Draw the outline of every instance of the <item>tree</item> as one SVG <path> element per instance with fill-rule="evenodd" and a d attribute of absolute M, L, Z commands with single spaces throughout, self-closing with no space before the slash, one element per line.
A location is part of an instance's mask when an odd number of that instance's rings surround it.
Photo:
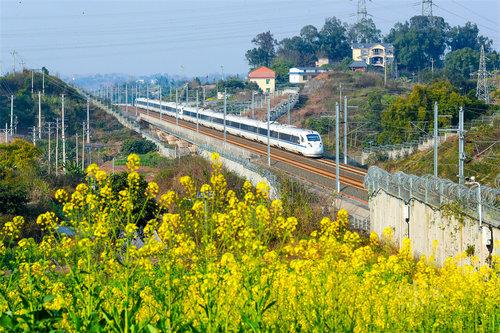
<path fill-rule="evenodd" d="M 456 26 L 451 29 L 448 34 L 448 45 L 452 51 L 453 51 L 465 48 L 469 48 L 473 50 L 479 50 L 483 44 L 486 52 L 491 52 L 492 40 L 479 34 L 479 30 L 476 24 L 470 23 L 472 22 L 468 22 L 463 26 Z"/>
<path fill-rule="evenodd" d="M 385 41 L 393 44 L 395 49 L 395 55 L 400 65 L 407 70 L 413 71 L 425 68 L 431 66 L 431 61 L 435 62 L 438 67 L 441 63 L 441 58 L 446 48 L 447 36 L 449 28 L 448 24 L 440 17 L 415 16 L 410 19 L 410 22 L 400 23 L 398 22 L 385 38 Z"/>
<path fill-rule="evenodd" d="M 466 87 L 468 81 L 470 81 L 470 74 L 478 70 L 479 62 L 479 52 L 467 47 L 450 52 L 446 55 L 444 63 L 445 67 L 445 72 L 448 79 L 455 85 L 464 88 Z"/>
<path fill-rule="evenodd" d="M 425 132 L 429 133 L 432 129 L 433 119 L 433 108 L 434 102 L 438 102 L 440 115 L 448 115 L 449 117 L 439 118 L 440 126 L 445 125 L 455 125 L 458 121 L 458 116 L 459 106 L 463 106 L 466 108 L 472 106 L 476 109 L 482 109 L 486 110 L 486 106 L 459 93 L 457 89 L 448 81 L 437 81 L 430 85 L 415 85 L 411 93 L 407 96 L 402 96 L 398 97 L 382 112 L 381 119 L 382 132 L 378 138 L 379 143 L 400 143 L 418 138 Z M 473 113 L 466 112 L 465 118 L 470 119 L 478 115 L 477 111 Z"/>
<path fill-rule="evenodd" d="M 314 48 L 316 48 L 320 45 L 318 45 L 319 41 L 319 34 L 318 30 L 315 26 L 311 25 L 307 25 L 302 28 L 300 32 L 300 36 L 304 41 L 306 43 L 310 45 Z"/>
<path fill-rule="evenodd" d="M 350 46 L 347 40 L 347 30 L 346 25 L 342 23 L 339 19 L 333 17 L 331 18 L 327 18 L 324 25 L 319 33 L 319 44 L 320 46 L 318 51 L 322 54 L 327 55 L 330 59 L 338 61 L 350 55 L 351 51 Z"/>
<path fill-rule="evenodd" d="M 277 43 L 270 31 L 269 31 L 258 34 L 255 38 L 252 39 L 252 43 L 258 47 L 256 47 L 247 51 L 245 55 L 251 67 L 266 66 L 270 66 L 276 54 L 275 48 Z"/>
<path fill-rule="evenodd" d="M 357 43 L 362 43 L 381 42 L 381 32 L 376 26 L 372 19 L 371 19 L 362 20 L 350 26 L 348 33 L 348 39 L 350 44 Z"/>
<path fill-rule="evenodd" d="M 145 139 L 135 139 L 133 140 L 126 140 L 123 145 L 122 150 L 123 153 L 128 154 L 134 153 L 139 154 L 145 154 L 149 152 L 156 151 L 158 150 L 158 147 L 152 142 Z"/>
<path fill-rule="evenodd" d="M 272 69 L 276 72 L 276 79 L 278 83 L 284 83 L 288 81 L 288 79 L 289 69 L 295 65 L 291 62 L 285 58 L 281 57 L 276 57 L 273 61 L 271 68 Z"/>
<path fill-rule="evenodd" d="M 308 42 L 301 37 L 295 36 L 290 38 L 286 38 L 280 41 L 279 48 L 277 53 L 279 57 L 283 59 L 292 66 L 310 66 L 314 65 L 316 58 L 314 45 Z"/>

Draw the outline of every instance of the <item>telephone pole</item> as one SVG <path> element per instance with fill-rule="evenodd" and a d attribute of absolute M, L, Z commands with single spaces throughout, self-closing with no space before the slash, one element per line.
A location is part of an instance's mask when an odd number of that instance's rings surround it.
<path fill-rule="evenodd" d="M 75 136 L 75 143 L 76 157 L 75 155 L 76 166 L 78 169 L 79 165 L 79 154 L 78 150 L 79 144 L 79 140 L 78 133 L 76 133 Z"/>
<path fill-rule="evenodd" d="M 176 116 L 176 123 L 177 127 L 179 126 L 178 115 L 178 104 L 179 100 L 178 95 L 178 89 L 176 89 L 176 95 L 175 93 L 176 102 L 175 100 Z"/>
<path fill-rule="evenodd" d="M 348 164 L 347 157 L 347 118 L 348 104 L 348 100 L 346 95 L 344 98 L 344 112 L 343 123 L 344 127 L 343 148 L 343 154 L 344 164 Z"/>
<path fill-rule="evenodd" d="M 199 132 L 199 91 L 197 88 L 196 93 L 196 131 Z"/>
<path fill-rule="evenodd" d="M 41 105 L 41 93 L 42 92 L 38 91 L 38 138 L 41 139 L 42 133 L 42 122 Z"/>
<path fill-rule="evenodd" d="M 86 119 L 86 124 L 87 128 L 86 133 L 86 137 L 87 143 L 90 143 L 90 102 L 89 98 L 87 98 L 87 102 Z M 85 136 L 83 136 L 82 138 L 83 140 Z"/>
<path fill-rule="evenodd" d="M 84 141 L 85 134 L 86 124 L 84 121 L 82 124 L 82 150 L 81 165 L 82 171 L 85 171 L 85 139 Z"/>
<path fill-rule="evenodd" d="M 125 112 L 128 113 L 128 86 L 126 83 L 125 88 Z"/>
<path fill-rule="evenodd" d="M 483 100 L 486 104 L 490 104 L 489 88 L 487 79 L 488 79 L 489 74 L 486 69 L 486 61 L 484 49 L 484 46 L 481 46 L 480 57 L 477 82 L 476 97 L 481 100 Z"/>
<path fill-rule="evenodd" d="M 57 118 L 56 121 L 56 135 L 55 160 L 55 172 L 56 176 L 58 174 L 59 160 L 59 118 Z"/>
<path fill-rule="evenodd" d="M 32 68 L 31 73 L 31 94 L 35 93 L 34 92 L 33 89 L 34 91 L 34 71 Z"/>
<path fill-rule="evenodd" d="M 13 122 L 14 124 L 13 113 L 13 101 L 14 97 L 15 96 L 11 95 L 11 100 L 10 123 L 10 128 L 11 136 L 13 136 L 14 132 L 14 127 Z"/>
<path fill-rule="evenodd" d="M 66 147 L 65 128 L 65 119 L 64 100 L 64 94 L 62 94 L 61 97 L 62 108 L 61 111 L 61 130 L 62 150 L 62 156 L 63 170 L 63 174 L 65 174 L 66 170 Z"/>
<path fill-rule="evenodd" d="M 339 163 L 340 165 L 339 156 L 339 122 L 340 110 L 340 106 L 338 102 L 336 102 L 336 108 L 335 113 L 336 111 L 335 122 L 335 131 L 336 135 L 335 144 L 335 151 L 336 171 L 336 185 L 337 193 L 340 193 L 340 172 Z"/>
<path fill-rule="evenodd" d="M 459 112 L 459 125 L 458 129 L 459 147 L 459 172 L 458 176 L 459 180 L 459 184 L 463 185 L 465 180 L 464 175 L 464 164 L 466 156 L 465 157 L 464 144 L 465 133 L 464 128 L 464 112 L 463 107 L 460 107 Z"/>
<path fill-rule="evenodd" d="M 439 143 L 438 126 L 438 104 L 436 101 L 434 104 L 434 127 L 433 131 L 434 141 L 434 177 L 438 177 L 438 147 Z"/>
<path fill-rule="evenodd" d="M 271 165 L 270 146 L 270 108 L 271 110 L 270 102 L 270 98 L 268 98 L 267 101 L 267 161 L 269 168 Z"/>
<path fill-rule="evenodd" d="M 48 128 L 48 149 L 47 153 L 48 157 L 48 173 L 50 176 L 51 172 L 51 143 L 52 125 L 55 123 L 51 122 L 47 122 L 46 124 Z"/>
<path fill-rule="evenodd" d="M 42 67 L 42 93 L 44 96 L 45 92 L 45 72 Z"/>
<path fill-rule="evenodd" d="M 226 121 L 227 105 L 226 88 L 224 90 L 224 109 L 223 124 L 224 140 L 225 145 L 227 140 L 226 125 Z"/>

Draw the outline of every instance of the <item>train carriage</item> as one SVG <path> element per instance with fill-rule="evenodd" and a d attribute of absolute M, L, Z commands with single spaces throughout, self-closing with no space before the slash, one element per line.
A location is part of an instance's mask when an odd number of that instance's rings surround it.
<path fill-rule="evenodd" d="M 318 132 L 310 130 L 298 128 L 294 126 L 272 123 L 269 125 L 270 137 L 270 145 L 289 151 L 304 155 L 310 157 L 321 157 L 323 154 L 323 144 L 320 136 Z M 135 102 L 139 107 L 168 116 L 177 117 L 180 119 L 194 123 L 198 122 L 202 126 L 209 127 L 220 131 L 224 131 L 224 114 L 207 109 L 191 107 L 184 104 L 179 104 L 150 99 L 138 98 Z M 226 115 L 226 131 L 231 134 L 267 144 L 268 128 L 267 122 L 264 122 L 234 115 Z"/>

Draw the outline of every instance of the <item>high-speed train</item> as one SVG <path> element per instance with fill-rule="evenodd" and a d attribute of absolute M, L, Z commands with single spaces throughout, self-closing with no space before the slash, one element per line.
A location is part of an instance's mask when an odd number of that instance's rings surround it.
<path fill-rule="evenodd" d="M 311 157 L 321 157 L 323 154 L 323 145 L 321 137 L 318 132 L 310 130 L 298 128 L 294 126 L 270 123 L 270 145 L 279 148 L 306 156 Z M 213 128 L 220 131 L 224 131 L 224 114 L 208 109 L 198 108 L 176 103 L 161 101 L 157 100 L 142 98 L 137 98 L 135 102 L 137 106 L 155 112 L 161 112 L 162 115 L 172 116 L 189 122 L 198 123 L 203 126 Z M 258 121 L 244 117 L 232 115 L 225 115 L 226 131 L 231 134 L 267 144 L 267 122 Z"/>

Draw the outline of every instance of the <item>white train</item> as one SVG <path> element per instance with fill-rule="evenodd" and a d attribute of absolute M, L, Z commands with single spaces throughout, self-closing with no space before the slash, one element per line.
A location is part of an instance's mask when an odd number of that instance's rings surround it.
<path fill-rule="evenodd" d="M 279 148 L 306 156 L 311 157 L 321 157 L 323 154 L 323 144 L 320 136 L 318 132 L 310 130 L 298 128 L 294 126 L 270 123 L 270 145 Z M 226 115 L 226 131 L 231 134 L 267 144 L 267 122 L 258 121 L 243 117 L 232 115 Z M 199 108 L 197 113 L 197 108 L 188 106 L 184 104 L 177 104 L 178 113 L 177 118 L 194 123 L 199 122 L 200 125 L 222 131 L 224 130 L 224 114 L 207 109 Z M 164 115 L 176 117 L 176 103 L 162 101 L 160 106 L 160 101 L 151 99 L 142 98 L 138 98 L 134 101 L 139 107 L 156 112 L 160 112 Z"/>

